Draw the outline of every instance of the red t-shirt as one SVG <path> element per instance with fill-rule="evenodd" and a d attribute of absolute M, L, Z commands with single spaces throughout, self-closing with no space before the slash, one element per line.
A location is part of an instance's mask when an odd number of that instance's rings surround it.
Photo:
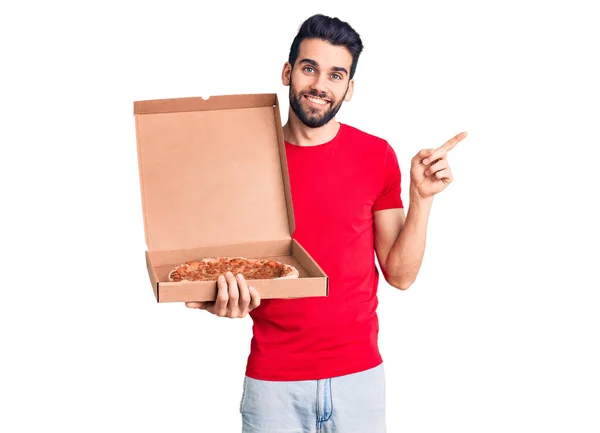
<path fill-rule="evenodd" d="M 339 131 L 331 141 L 317 146 L 303 147 L 286 143 L 286 150 L 296 228 L 293 236 L 307 251 L 329 277 L 329 295 L 325 297 L 262 300 L 261 305 L 250 313 L 253 320 L 253 336 L 245 375 L 256 379 L 279 381 L 314 380 L 359 372 L 379 365 L 382 361 L 378 346 L 377 290 L 379 277 L 375 262 L 373 223 L 373 211 L 403 207 L 400 192 L 400 172 L 396 154 L 387 141 L 342 123 Z"/>

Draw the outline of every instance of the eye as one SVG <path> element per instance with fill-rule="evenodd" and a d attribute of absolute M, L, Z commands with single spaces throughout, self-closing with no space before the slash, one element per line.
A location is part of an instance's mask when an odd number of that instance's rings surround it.
<path fill-rule="evenodd" d="M 315 70 L 313 68 L 309 66 L 306 66 L 302 69 L 306 72 L 310 73 L 311 72 Z"/>
<path fill-rule="evenodd" d="M 341 80 L 342 78 L 343 77 L 339 74 L 335 73 L 336 74 L 332 74 L 332 77 L 336 80 Z"/>

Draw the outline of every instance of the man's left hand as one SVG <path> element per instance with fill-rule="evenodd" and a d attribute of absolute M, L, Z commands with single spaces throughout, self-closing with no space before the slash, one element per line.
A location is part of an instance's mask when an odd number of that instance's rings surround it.
<path fill-rule="evenodd" d="M 425 149 L 420 151 L 411 161 L 411 189 L 417 194 L 419 198 L 429 198 L 445 189 L 453 180 L 453 177 L 447 159 L 447 153 L 452 149 L 467 136 L 467 132 L 461 132 L 436 149 Z"/>

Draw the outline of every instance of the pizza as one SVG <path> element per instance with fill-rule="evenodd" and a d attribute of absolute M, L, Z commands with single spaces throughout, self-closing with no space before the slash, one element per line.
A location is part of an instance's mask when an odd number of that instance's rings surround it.
<path fill-rule="evenodd" d="M 235 275 L 242 274 L 246 280 L 267 279 L 282 279 L 299 278 L 299 271 L 293 266 L 276 261 L 267 259 L 252 259 L 241 257 L 218 257 L 214 258 L 206 258 L 196 261 L 188 261 L 177 266 L 167 275 L 170 282 L 191 281 L 216 281 L 219 276 L 224 274 L 229 271 Z"/>

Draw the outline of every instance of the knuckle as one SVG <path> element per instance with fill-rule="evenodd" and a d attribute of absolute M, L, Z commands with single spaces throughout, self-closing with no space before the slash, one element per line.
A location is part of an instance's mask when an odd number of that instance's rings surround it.
<path fill-rule="evenodd" d="M 226 311 L 227 307 L 227 302 L 216 302 L 215 309 L 215 310 L 220 311 Z"/>

